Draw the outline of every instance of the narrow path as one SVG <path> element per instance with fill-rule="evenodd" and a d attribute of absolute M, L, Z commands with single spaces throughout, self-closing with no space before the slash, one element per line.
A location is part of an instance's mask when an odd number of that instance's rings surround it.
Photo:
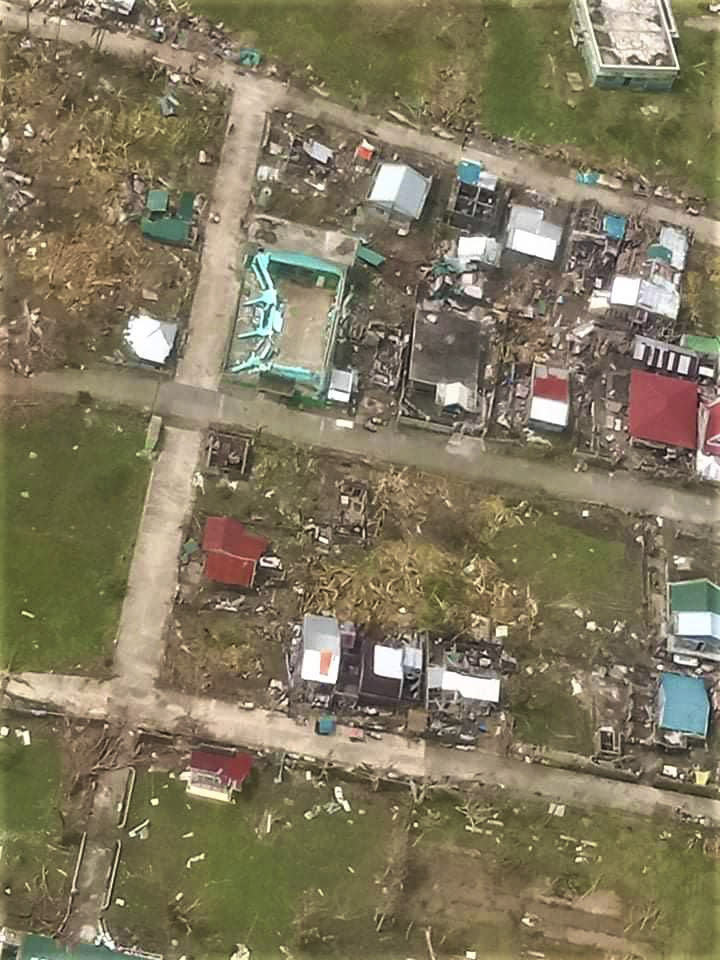
<path fill-rule="evenodd" d="M 346 420 L 327 414 L 290 412 L 283 406 L 249 390 L 234 395 L 196 388 L 129 370 L 102 369 L 98 370 L 50 372 L 26 380 L 7 374 L 0 374 L 0 395 L 73 394 L 83 388 L 98 400 L 150 409 L 186 427 L 205 428 L 210 422 L 253 429 L 300 444 L 309 444 L 371 459 L 485 483 L 505 491 L 509 488 L 545 494 L 553 498 L 606 505 L 623 511 L 661 516 L 684 524 L 720 527 L 720 500 L 714 491 L 694 492 L 656 483 L 637 474 L 618 470 L 614 475 L 594 470 L 575 474 L 567 463 L 523 458 L 522 452 L 499 454 L 478 438 L 456 438 L 421 430 L 387 428 L 373 435 L 359 426 L 348 428 Z"/>
<path fill-rule="evenodd" d="M 177 582 L 177 565 L 185 527 L 192 505 L 192 476 L 197 467 L 204 437 L 203 432 L 167 428 L 162 451 L 154 465 L 131 564 L 127 591 L 123 604 L 116 642 L 114 668 L 128 688 L 136 691 L 151 689 L 159 673 L 164 652 L 165 630 L 168 618 L 172 610 Z"/>
<path fill-rule="evenodd" d="M 148 688 L 139 693 L 126 687 L 122 680 L 101 682 L 85 678 L 37 674 L 23 674 L 9 678 L 1 704 L 10 707 L 23 703 L 46 705 L 67 715 L 80 717 L 104 715 L 112 720 L 130 717 L 136 729 L 157 730 L 172 734 L 201 737 L 228 744 L 278 752 L 292 751 L 321 763 L 327 759 L 346 767 L 365 766 L 404 778 L 426 778 L 433 781 L 477 782 L 504 787 L 582 808 L 598 806 L 646 816 L 660 811 L 669 816 L 677 809 L 720 823 L 720 801 L 659 790 L 650 786 L 609 780 L 587 773 L 562 770 L 483 752 L 461 752 L 413 741 L 397 735 L 384 735 L 382 740 L 353 743 L 337 737 L 317 737 L 309 726 L 300 726 L 287 716 L 261 710 L 245 711 L 228 702 L 184 695 L 173 691 Z"/>
<path fill-rule="evenodd" d="M 232 322 L 240 291 L 240 252 L 243 235 L 241 224 L 250 202 L 255 169 L 267 112 L 272 110 L 278 89 L 268 85 L 235 89 L 232 99 L 226 136 L 214 185 L 199 276 L 191 311 L 188 343 L 177 369 L 176 378 L 178 382 L 208 389 L 217 389 L 221 376 Z M 220 216 L 217 224 L 212 215 Z"/>
<path fill-rule="evenodd" d="M 471 145 L 464 149 L 459 144 L 357 112 L 325 99 L 300 91 L 288 90 L 284 84 L 265 77 L 240 76 L 230 64 L 216 62 L 202 63 L 192 54 L 155 43 L 132 34 L 119 32 L 105 34 L 102 49 L 120 56 L 151 56 L 179 68 L 194 69 L 199 77 L 232 88 L 242 101 L 257 102 L 258 94 L 285 110 L 296 110 L 318 119 L 331 119 L 359 133 L 371 128 L 387 144 L 415 149 L 455 164 L 462 157 L 482 160 L 498 176 L 544 193 L 553 194 L 568 202 L 593 198 L 619 212 L 636 213 L 692 229 L 699 240 L 720 247 L 720 222 L 708 217 L 692 217 L 673 204 L 639 199 L 628 189 L 617 191 L 577 185 L 570 170 L 566 177 L 551 172 L 541 158 L 518 151 L 502 151 L 487 143 Z M 1 27 L 12 32 L 25 32 L 26 12 L 16 4 L 0 4 Z M 63 19 L 60 38 L 69 43 L 91 43 L 92 25 Z M 54 39 L 57 20 L 34 12 L 30 17 L 31 34 Z"/>

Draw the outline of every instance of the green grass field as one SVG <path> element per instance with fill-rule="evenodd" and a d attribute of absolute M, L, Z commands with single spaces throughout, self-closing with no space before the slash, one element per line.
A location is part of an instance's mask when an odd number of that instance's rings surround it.
<path fill-rule="evenodd" d="M 4 896 L 0 914 L 22 924 L 31 914 L 39 932 L 62 915 L 74 865 L 75 849 L 61 846 L 62 823 L 59 812 L 62 796 L 60 755 L 56 741 L 46 729 L 33 724 L 31 745 L 26 748 L 14 734 L 14 729 L 26 726 L 15 718 L 1 717 L 0 722 L 10 728 L 9 736 L 0 739 L 0 845 L 2 852 L 0 859 L 0 890 L 10 889 L 11 893 Z"/>
<path fill-rule="evenodd" d="M 176 952 L 211 958 L 227 957 L 237 941 L 249 944 L 257 960 L 280 956 L 279 947 L 284 946 L 300 957 L 304 941 L 313 940 L 313 931 L 332 929 L 339 939 L 322 947 L 324 957 L 368 956 L 353 934 L 357 928 L 374 937 L 373 912 L 383 895 L 375 881 L 385 870 L 394 830 L 392 803 L 384 794 L 372 794 L 363 785 L 343 784 L 345 795 L 352 805 L 352 813 L 322 814 L 308 822 L 302 814 L 314 805 L 332 800 L 332 789 L 327 784 L 317 787 L 305 780 L 303 773 L 286 773 L 284 784 L 274 785 L 271 772 L 254 772 L 254 780 L 233 805 L 186 796 L 184 785 L 160 772 L 138 776 L 128 827 L 150 818 L 149 838 L 125 840 L 115 896 L 126 900 L 126 907 L 112 907 L 109 928 L 125 943 L 135 937 L 144 948 L 165 951 L 171 938 L 180 941 Z M 264 830 L 268 810 L 277 818 L 268 836 Z M 203 853 L 206 858 L 187 867 L 188 858 Z M 159 806 L 149 804 L 152 796 L 158 797 Z"/>
<path fill-rule="evenodd" d="M 12 412 L 3 422 L 2 565 L 0 572 L 0 665 L 17 670 L 84 670 L 102 667 L 113 640 L 126 585 L 127 575 L 149 473 L 147 462 L 135 456 L 144 444 L 144 419 L 141 415 L 107 410 L 84 411 L 80 406 L 61 406 L 48 411 L 30 408 L 25 412 Z"/>
<path fill-rule="evenodd" d="M 193 0 L 194 9 L 237 29 L 243 42 L 253 42 L 302 77 L 312 72 L 335 95 L 367 110 L 380 111 L 395 101 L 395 94 L 412 109 L 427 101 L 437 114 L 467 98 L 465 112 L 479 121 L 480 128 L 496 135 L 513 136 L 543 144 L 573 146 L 588 165 L 618 166 L 626 163 L 652 177 L 717 198 L 720 194 L 718 143 L 720 116 L 715 109 L 720 73 L 715 69 L 720 34 L 683 27 L 684 18 L 700 13 L 697 3 L 685 0 L 673 4 L 681 29 L 681 79 L 672 93 L 657 95 L 589 90 L 572 94 L 566 79 L 567 71 L 584 72 L 580 56 L 573 48 L 568 34 L 569 16 L 567 3 L 498 2 L 493 3 L 405 0 L 391 4 L 378 0 L 263 0 Z M 640 107 L 657 106 L 659 113 L 643 116 Z"/>

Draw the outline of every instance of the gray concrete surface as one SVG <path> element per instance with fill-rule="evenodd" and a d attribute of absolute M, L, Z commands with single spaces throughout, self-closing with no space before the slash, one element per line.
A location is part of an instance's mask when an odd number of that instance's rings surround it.
<path fill-rule="evenodd" d="M 123 604 L 116 640 L 114 668 L 130 689 L 143 690 L 151 687 L 159 672 L 164 652 L 166 622 L 172 609 L 177 581 L 177 565 L 184 531 L 192 505 L 192 475 L 196 468 L 204 439 L 203 432 L 166 428 L 162 450 L 153 467 L 130 570 L 127 592 Z"/>
<path fill-rule="evenodd" d="M 255 169 L 267 112 L 273 109 L 279 90 L 275 85 L 235 88 L 232 98 L 226 135 L 213 190 L 210 211 L 221 218 L 216 224 L 211 215 L 207 220 L 201 268 L 191 310 L 188 341 L 175 375 L 177 382 L 214 390 L 219 384 L 240 290 L 241 255 L 244 233 L 241 223 L 246 215 L 250 201 Z"/>
<path fill-rule="evenodd" d="M 639 815 L 650 815 L 659 811 L 668 815 L 677 809 L 720 823 L 720 801 L 659 790 L 650 786 L 613 781 L 586 773 L 569 771 L 502 757 L 485 751 L 465 752 L 409 741 L 400 736 L 385 735 L 382 740 L 352 743 L 339 737 L 317 737 L 309 726 L 301 726 L 286 716 L 261 710 L 245 711 L 233 703 L 184 695 L 173 691 L 145 688 L 142 692 L 128 688 L 122 678 L 108 683 L 73 677 L 38 674 L 23 674 L 9 678 L 1 704 L 12 705 L 18 698 L 35 701 L 72 716 L 105 715 L 112 719 L 131 719 L 134 727 L 185 735 L 193 735 L 257 750 L 264 749 L 276 752 L 294 752 L 320 762 L 330 760 L 348 768 L 363 765 L 403 778 L 423 778 L 439 781 L 450 778 L 457 782 L 481 782 L 570 804 L 580 808 L 607 807 Z"/>
<path fill-rule="evenodd" d="M 520 451 L 501 454 L 475 437 L 452 438 L 422 430 L 387 428 L 373 435 L 359 426 L 348 428 L 346 419 L 318 413 L 289 412 L 287 408 L 248 389 L 232 395 L 193 387 L 168 380 L 157 381 L 145 374 L 127 370 L 60 371 L 37 375 L 29 380 L 0 374 L 0 393 L 26 397 L 38 393 L 74 394 L 83 388 L 100 400 L 150 409 L 185 426 L 202 428 L 213 422 L 262 430 L 269 434 L 299 443 L 312 444 L 359 456 L 481 482 L 505 492 L 512 488 L 572 501 L 602 504 L 635 513 L 657 515 L 686 524 L 717 528 L 720 524 L 720 500 L 714 491 L 700 492 L 678 489 L 620 470 L 613 475 L 595 469 L 575 474 L 568 463 L 523 458 Z"/>
<path fill-rule="evenodd" d="M 496 148 L 486 143 L 462 148 L 460 144 L 348 109 L 323 98 L 299 91 L 289 90 L 280 82 L 250 74 L 241 77 L 229 64 L 215 62 L 201 63 L 191 54 L 149 41 L 132 34 L 118 33 L 105 34 L 102 49 L 120 56 L 150 56 L 176 67 L 195 70 L 198 76 L 233 88 L 241 98 L 265 98 L 286 110 L 296 110 L 318 119 L 332 119 L 360 133 L 369 128 L 388 144 L 420 150 L 452 163 L 463 157 L 482 160 L 496 175 L 570 202 L 580 199 L 596 199 L 619 212 L 640 213 L 693 229 L 697 238 L 712 245 L 720 246 L 720 222 L 708 217 L 691 217 L 675 204 L 654 201 L 650 202 L 634 197 L 631 190 L 612 191 L 601 187 L 586 187 L 576 184 L 572 170 L 563 176 L 551 171 L 543 159 L 530 154 Z M 10 31 L 25 32 L 26 12 L 18 5 L 5 3 L 0 6 L 2 26 Z M 71 43 L 91 42 L 92 25 L 62 19 L 61 40 Z M 30 16 L 31 32 L 38 37 L 55 38 L 56 20 L 36 13 Z"/>

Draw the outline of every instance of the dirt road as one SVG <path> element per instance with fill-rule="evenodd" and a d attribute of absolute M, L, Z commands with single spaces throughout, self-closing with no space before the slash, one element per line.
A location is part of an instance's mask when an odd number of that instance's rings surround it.
<path fill-rule="evenodd" d="M 659 810 L 667 815 L 679 808 L 694 816 L 704 816 L 720 824 L 720 801 L 663 791 L 645 785 L 621 783 L 586 774 L 531 764 L 481 751 L 461 752 L 411 741 L 397 735 L 385 735 L 382 740 L 354 743 L 335 737 L 317 737 L 308 726 L 298 726 L 295 721 L 283 715 L 259 710 L 245 711 L 228 702 L 184 695 L 174 691 L 150 688 L 140 691 L 128 688 L 123 679 L 103 683 L 85 678 L 37 674 L 23 674 L 9 678 L 3 704 L 11 706 L 21 700 L 42 703 L 71 716 L 132 720 L 134 727 L 176 734 L 193 735 L 258 750 L 289 751 L 322 762 L 329 759 L 345 767 L 364 765 L 399 777 L 426 778 L 440 782 L 448 777 L 458 782 L 480 781 L 580 807 L 608 807 L 640 815 L 650 815 Z"/>
<path fill-rule="evenodd" d="M 160 669 L 164 652 L 165 627 L 172 608 L 177 580 L 177 564 L 185 526 L 192 506 L 192 477 L 197 465 L 204 438 L 203 432 L 168 428 L 165 435 L 164 448 L 154 465 L 131 564 L 127 592 L 124 599 L 116 641 L 114 668 L 129 688 L 135 691 L 151 689 Z"/>
<path fill-rule="evenodd" d="M 152 56 L 176 67 L 193 68 L 199 77 L 232 88 L 240 103 L 253 102 L 252 110 L 261 102 L 274 103 L 281 109 L 298 111 L 319 119 L 332 119 L 359 133 L 371 128 L 387 144 L 419 150 L 453 163 L 464 157 L 481 160 L 501 178 L 531 187 L 541 193 L 553 194 L 569 202 L 585 199 L 595 199 L 618 212 L 643 214 L 654 219 L 662 219 L 694 230 L 696 237 L 706 243 L 720 247 L 720 222 L 707 217 L 692 217 L 675 205 L 637 199 L 630 190 L 611 191 L 605 188 L 580 186 L 576 183 L 572 170 L 564 177 L 551 172 L 541 158 L 525 153 L 489 149 L 487 145 L 462 148 L 460 144 L 379 119 L 375 116 L 362 114 L 322 98 L 287 89 L 284 84 L 264 77 L 240 76 L 229 64 L 220 62 L 201 63 L 191 54 L 154 43 L 131 34 L 119 32 L 105 35 L 101 49 L 122 56 Z M 62 19 L 60 38 L 69 43 L 91 42 L 92 25 Z M 2 3 L 2 27 L 15 32 L 25 32 L 26 12 L 18 6 Z M 57 19 L 30 14 L 31 33 L 54 39 Z"/>
<path fill-rule="evenodd" d="M 652 482 L 635 474 L 619 471 L 612 476 L 601 471 L 573 472 L 567 462 L 543 461 L 495 452 L 480 440 L 466 437 L 460 440 L 421 430 L 398 430 L 390 427 L 374 434 L 327 414 L 290 412 L 285 407 L 245 390 L 237 396 L 210 390 L 204 390 L 128 370 L 109 369 L 78 371 L 66 370 L 36 375 L 31 381 L 0 373 L 0 393 L 26 397 L 39 393 L 75 394 L 82 388 L 99 400 L 151 409 L 173 422 L 188 427 L 203 428 L 212 422 L 263 430 L 269 434 L 301 444 L 311 444 L 364 457 L 482 482 L 504 491 L 514 488 L 578 502 L 602 504 L 634 513 L 656 515 L 691 525 L 720 528 L 720 502 L 716 494 L 686 491 Z"/>

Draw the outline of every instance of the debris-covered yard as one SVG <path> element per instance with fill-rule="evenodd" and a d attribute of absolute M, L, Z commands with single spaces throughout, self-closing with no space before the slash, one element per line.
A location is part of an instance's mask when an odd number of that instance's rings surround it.
<path fill-rule="evenodd" d="M 623 713 L 622 699 L 616 706 L 604 680 L 617 663 L 629 670 L 648 659 L 643 608 L 643 557 L 633 522 L 611 512 L 557 504 L 506 501 L 476 485 L 347 459 L 316 449 L 300 448 L 263 438 L 255 443 L 245 475 L 206 472 L 198 489 L 195 513 L 181 563 L 181 588 L 168 636 L 164 681 L 190 692 L 205 692 L 254 705 L 278 704 L 288 679 L 286 659 L 293 628 L 305 613 L 332 615 L 388 634 L 422 629 L 447 637 L 464 637 L 480 651 L 489 637 L 502 636 L 500 662 L 507 681 L 501 700 L 513 717 L 517 740 L 590 754 L 593 731 L 604 711 Z M 231 516 L 268 542 L 275 569 L 259 569 L 253 590 L 239 590 L 207 580 L 201 548 L 205 520 L 210 516 Z"/>
<path fill-rule="evenodd" d="M 225 128 L 225 101 L 222 93 L 167 75 L 165 69 L 151 62 L 124 61 L 88 49 L 9 35 L 1 39 L 4 79 L 0 118 L 2 137 L 0 179 L 3 207 L 5 317 L 0 342 L 3 359 L 16 371 L 25 373 L 66 364 L 80 365 L 105 359 L 118 363 L 138 360 L 124 343 L 124 332 L 131 316 L 141 310 L 162 321 L 179 322 L 181 331 L 188 316 L 199 264 L 199 249 L 165 246 L 142 235 L 141 219 L 164 217 L 162 210 L 145 210 L 151 187 L 169 191 L 171 212 L 179 203 L 184 190 L 196 195 L 184 213 L 194 236 L 209 195 Z"/>
<path fill-rule="evenodd" d="M 203 955 L 215 960 L 239 943 L 258 956 L 330 957 L 421 956 L 428 947 L 441 960 L 474 951 L 496 957 L 551 955 L 562 959 L 622 956 L 710 959 L 718 899 L 714 881 L 718 854 L 717 832 L 704 825 L 663 818 L 647 819 L 526 799 L 492 786 L 458 793 L 413 785 L 412 791 L 341 779 L 332 773 L 303 769 L 290 760 L 280 765 L 260 760 L 233 805 L 186 795 L 178 760 L 169 755 L 137 778 L 107 927 L 115 941 L 180 957 L 202 943 Z"/>
<path fill-rule="evenodd" d="M 76 404 L 50 408 L 17 403 L 4 410 L 2 426 L 5 447 L 2 534 L 4 565 L 0 592 L 3 615 L 0 637 L 0 658 L 3 668 L 60 671 L 106 671 L 126 584 L 126 580 L 149 473 L 148 461 L 135 456 L 143 448 L 145 425 L 143 415 Z"/>
<path fill-rule="evenodd" d="M 174 956 L 199 952 L 207 958 L 225 957 L 236 942 L 250 945 L 254 957 L 279 955 L 345 957 L 366 957 L 375 941 L 375 924 L 382 911 L 390 913 L 400 892 L 396 885 L 406 849 L 407 795 L 388 796 L 361 783 L 342 782 L 336 776 L 285 769 L 281 783 L 275 782 L 276 767 L 256 768 L 233 805 L 187 796 L 175 773 L 158 769 L 138 775 L 128 822 L 129 831 L 147 819 L 146 831 L 123 841 L 123 854 L 107 925 L 117 941 Z M 337 802 L 333 789 L 339 786 L 348 811 Z"/>
<path fill-rule="evenodd" d="M 2 851 L 0 862 L 0 924 L 24 925 L 39 932 L 57 929 L 66 909 L 82 826 L 82 791 L 77 791 L 71 802 L 67 793 L 74 783 L 66 762 L 71 754 L 62 748 L 67 732 L 63 725 L 0 714 L 0 844 Z"/>
<path fill-rule="evenodd" d="M 315 3 L 262 5 L 254 1 L 194 0 L 194 9 L 237 31 L 239 41 L 259 46 L 291 71 L 295 82 L 316 87 L 371 112 L 389 108 L 404 113 L 410 121 L 457 131 L 459 140 L 466 130 L 537 144 L 551 156 L 584 164 L 644 173 L 655 181 L 717 198 L 714 144 L 717 137 L 717 118 L 712 108 L 718 33 L 695 30 L 684 22 L 699 13 L 693 0 L 678 0 L 672 5 L 681 33 L 683 72 L 671 95 L 620 91 L 608 96 L 607 91 L 588 88 L 581 55 L 571 44 L 564 11 L 537 3 L 469 5 L 448 0 L 432 5 L 410 0 L 379 16 L 376 3 L 335 0 L 323 4 L 320 18 Z M 573 73 L 581 75 L 579 88 L 567 79 Z"/>

